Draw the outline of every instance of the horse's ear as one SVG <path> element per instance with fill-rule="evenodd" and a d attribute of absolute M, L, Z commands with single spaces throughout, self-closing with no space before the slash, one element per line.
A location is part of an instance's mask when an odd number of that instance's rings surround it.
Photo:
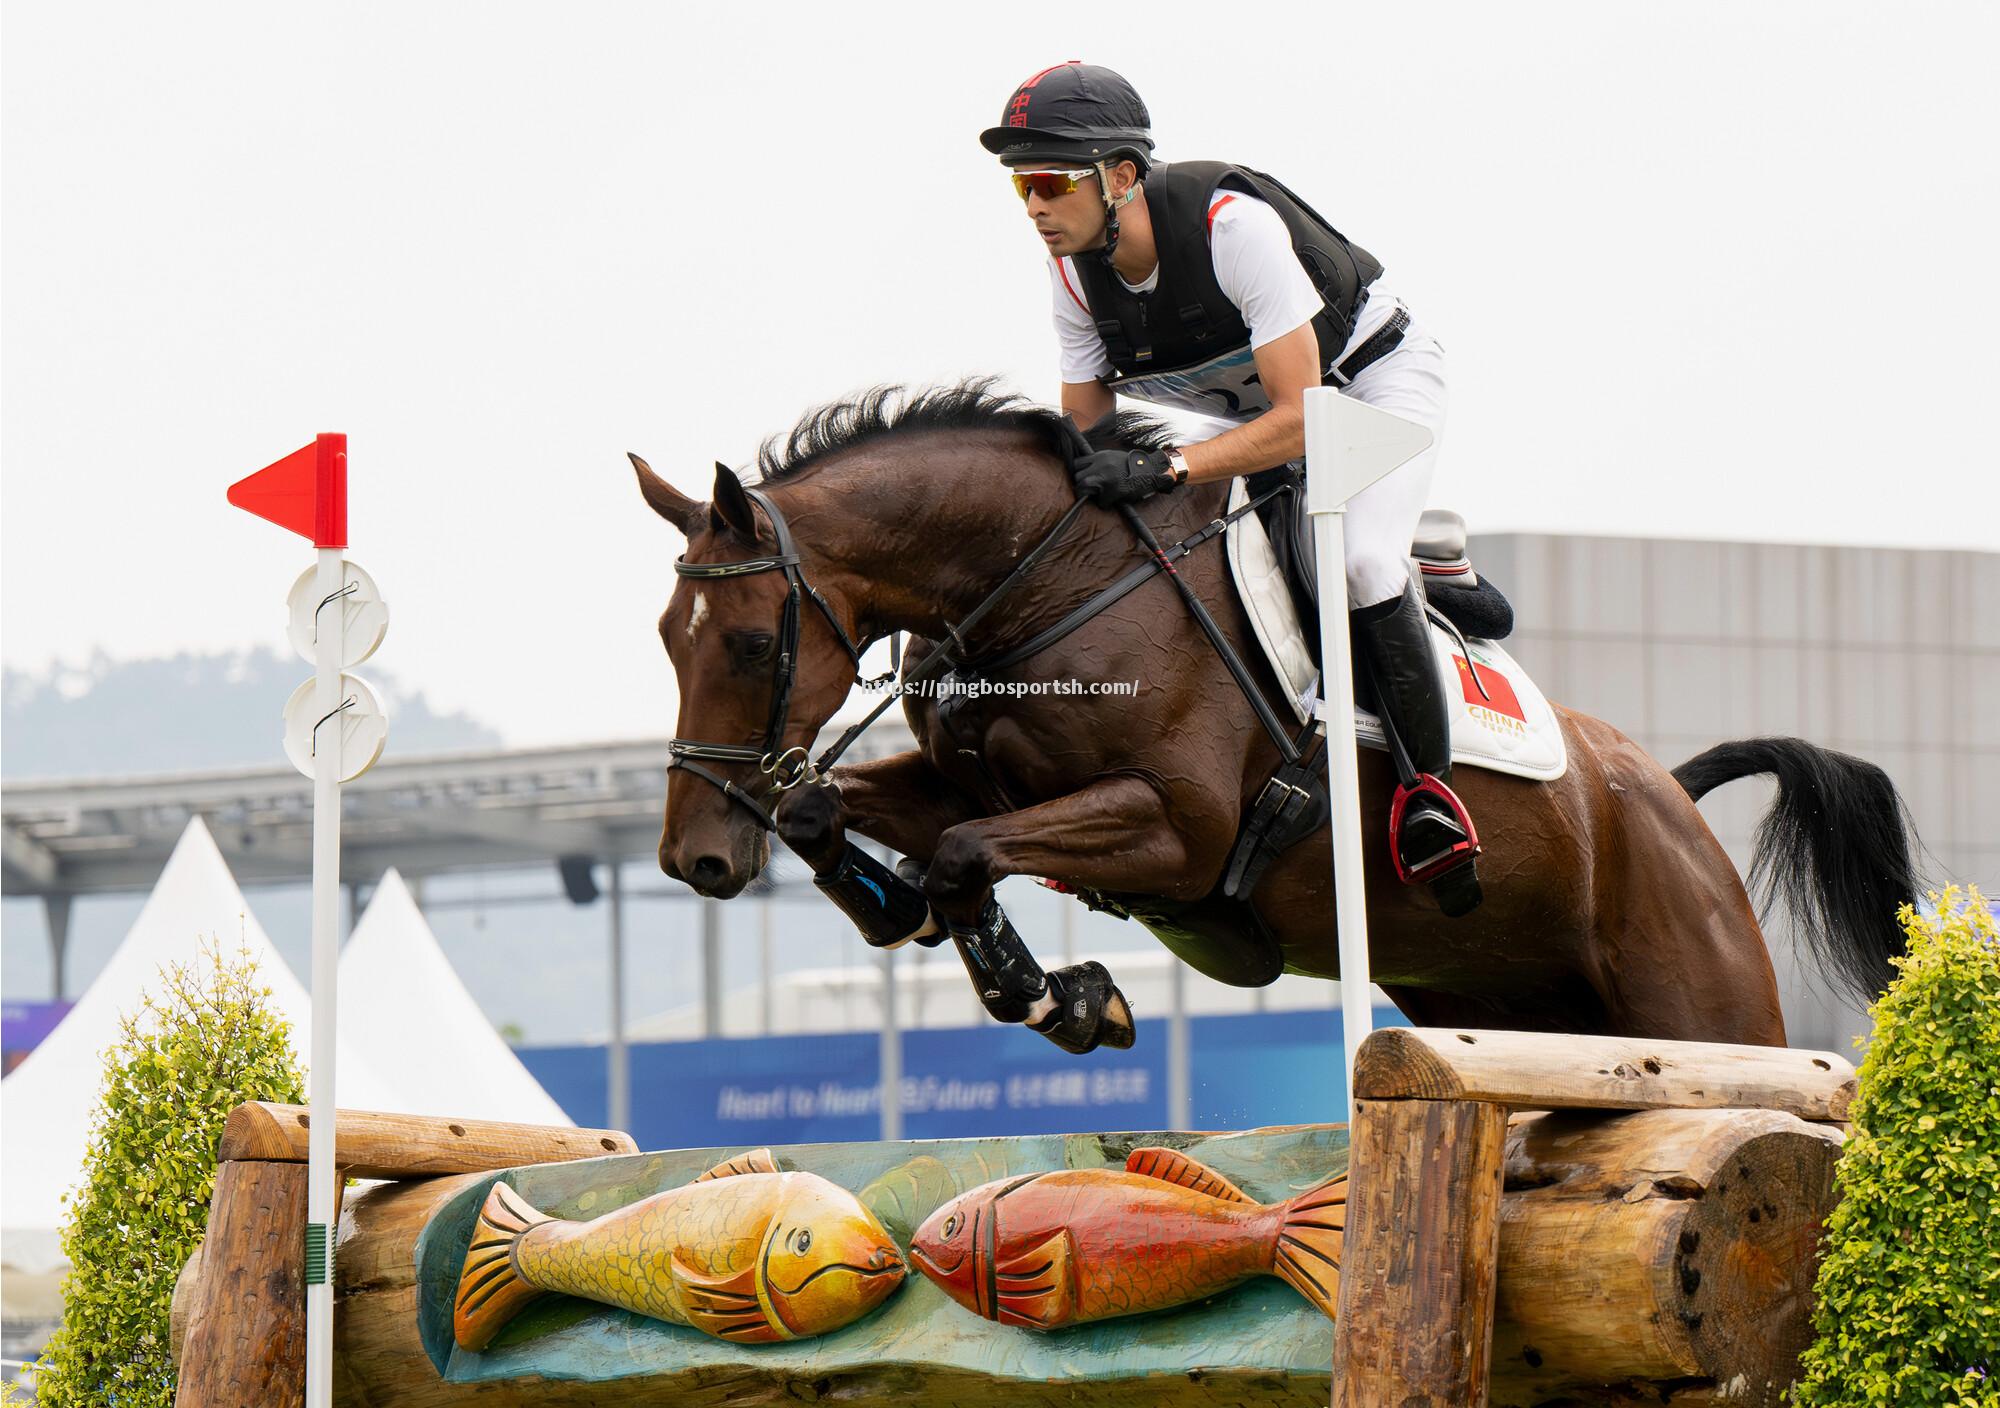
<path fill-rule="evenodd" d="M 747 541 L 754 541 L 756 536 L 755 512 L 740 480 L 730 468 L 718 461 L 716 465 L 716 479 L 710 514 L 717 526 L 731 529 Z"/>
<path fill-rule="evenodd" d="M 628 456 L 637 474 L 640 490 L 646 502 L 658 514 L 686 534 L 691 535 L 699 529 L 702 505 L 680 493 L 651 469 L 647 462 L 635 453 L 628 452 Z"/>

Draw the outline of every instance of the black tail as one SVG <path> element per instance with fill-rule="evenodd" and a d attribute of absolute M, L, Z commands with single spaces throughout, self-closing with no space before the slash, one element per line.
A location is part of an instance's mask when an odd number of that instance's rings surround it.
<path fill-rule="evenodd" d="M 1781 899 L 1815 958 L 1865 1003 L 1873 1003 L 1895 975 L 1888 959 L 1903 952 L 1904 938 L 1895 916 L 1899 906 L 1917 899 L 1918 881 L 1911 858 L 1912 825 L 1905 806 L 1889 777 L 1874 764 L 1793 738 L 1760 738 L 1723 743 L 1681 764 L 1672 774 L 1695 801 L 1716 787 L 1747 776 L 1771 773 L 1778 781 L 1777 800 L 1758 828 L 1748 885 L 1760 899 L 1760 919 Z"/>

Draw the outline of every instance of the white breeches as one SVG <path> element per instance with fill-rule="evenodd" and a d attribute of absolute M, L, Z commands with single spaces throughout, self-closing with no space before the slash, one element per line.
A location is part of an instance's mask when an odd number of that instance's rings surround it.
<path fill-rule="evenodd" d="M 1342 393 L 1427 426 L 1434 436 L 1432 447 L 1349 500 L 1345 517 L 1346 573 L 1350 610 L 1400 597 L 1408 580 L 1410 548 L 1428 495 L 1446 419 L 1447 399 L 1442 350 L 1436 340 L 1413 318 L 1398 348 L 1365 369 Z M 1355 333 L 1355 342 L 1365 339 L 1367 323 Z"/>

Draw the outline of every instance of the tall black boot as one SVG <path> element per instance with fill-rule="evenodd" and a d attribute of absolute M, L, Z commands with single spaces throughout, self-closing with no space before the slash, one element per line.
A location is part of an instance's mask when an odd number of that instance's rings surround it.
<path fill-rule="evenodd" d="M 1478 845 L 1469 820 L 1449 786 L 1452 771 L 1449 704 L 1440 678 L 1420 588 L 1412 579 L 1400 597 L 1356 610 L 1351 616 L 1358 649 L 1368 663 L 1377 702 L 1395 752 L 1399 741 L 1403 759 L 1417 778 L 1405 776 L 1398 797 L 1400 823 L 1393 839 L 1399 874 L 1407 883 L 1431 883 L 1447 913 L 1462 913 L 1478 903 L 1477 885 L 1467 890 Z M 1426 775 L 1437 783 L 1435 789 L 1416 780 Z M 1449 887 L 1440 883 L 1447 875 L 1457 877 Z"/>

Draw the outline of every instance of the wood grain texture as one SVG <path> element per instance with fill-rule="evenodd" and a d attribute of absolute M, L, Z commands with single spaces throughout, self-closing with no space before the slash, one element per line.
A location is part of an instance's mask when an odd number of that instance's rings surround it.
<path fill-rule="evenodd" d="M 341 1109 L 337 1114 L 335 1161 L 355 1178 L 394 1179 L 490 1171 L 523 1165 L 636 1153 L 631 1136 L 618 1131 L 452 1119 Z M 220 1143 L 219 1159 L 240 1161 L 307 1162 L 310 1118 L 305 1106 L 256 1102 L 238 1106 L 228 1117 Z"/>
<path fill-rule="evenodd" d="M 1357 1100 L 1352 1128 L 1353 1156 L 1333 1370 L 1334 1408 L 1466 1408 L 1487 1403 L 1507 1111 L 1480 1101 Z"/>
<path fill-rule="evenodd" d="M 1767 1047 L 1437 1028 L 1391 1028 L 1371 1033 L 1357 1056 L 1354 1085 L 1357 1099 L 1479 1100 L 1525 1109 L 1600 1109 L 1731 1108 L 1780 1110 L 1812 1121 L 1845 1121 L 1857 1078 L 1852 1064 L 1834 1053 Z"/>
<path fill-rule="evenodd" d="M 187 1314 L 176 1399 L 177 1408 L 290 1408 L 303 1403 L 305 1351 L 304 1233 L 307 1207 L 307 1178 L 304 1164 L 230 1161 L 219 1167 L 202 1261 Z"/>
<path fill-rule="evenodd" d="M 1575 1366 L 1588 1364 L 1603 1387 L 1627 1380 L 1690 1381 L 1724 1395 L 1714 1401 L 1777 1408 L 1810 1336 L 1811 1291 L 1821 1225 L 1833 1204 L 1833 1173 L 1841 1140 L 1838 1130 L 1776 1111 L 1645 1111 L 1621 1116 L 1550 1114 L 1515 1122 L 1508 1140 L 1494 1360 L 1506 1368 L 1507 1390 L 1494 1393 L 1495 1404 L 1535 1404 L 1576 1381 Z"/>

